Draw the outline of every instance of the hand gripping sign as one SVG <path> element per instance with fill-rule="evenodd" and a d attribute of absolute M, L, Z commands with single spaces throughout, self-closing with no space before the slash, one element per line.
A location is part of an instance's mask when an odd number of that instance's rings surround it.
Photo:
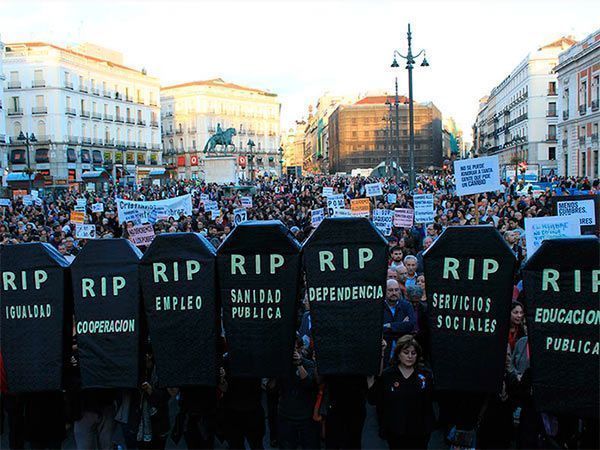
<path fill-rule="evenodd" d="M 126 239 L 89 240 L 71 266 L 74 306 L 75 325 L 81 374 L 81 388 L 111 388 L 115 387 L 132 388 L 139 386 L 138 372 L 140 337 L 140 296 L 138 266 L 141 252 Z"/>
<path fill-rule="evenodd" d="M 318 370 L 321 375 L 370 375 L 378 373 L 380 362 L 387 260 L 387 243 L 367 218 L 326 218 L 303 245 L 303 263 L 306 273 L 307 292 L 310 305 L 312 332 L 317 359 Z"/>
<path fill-rule="evenodd" d="M 233 376 L 252 377 L 271 377 L 288 375 L 291 368 L 291 357 L 294 347 L 296 316 L 300 277 L 300 247 L 287 228 L 279 221 L 248 221 L 238 224 L 218 249 L 217 256 L 220 297 L 223 313 L 223 321 L 230 358 L 230 369 Z"/>
<path fill-rule="evenodd" d="M 195 385 L 214 386 L 216 381 L 216 343 L 218 314 L 216 300 L 216 258 L 214 248 L 202 235 L 194 233 L 168 233 L 158 235 L 154 240 L 142 258 L 140 266 L 140 278 L 144 304 L 144 308 L 155 358 L 159 383 L 163 386 L 184 386 Z"/>
<path fill-rule="evenodd" d="M 47 391 L 56 391 L 61 389 L 62 369 L 67 356 L 65 342 L 71 338 L 71 313 L 66 300 L 70 293 L 67 278 L 68 262 L 48 243 L 29 243 L 16 245 L 0 246 L 0 270 L 1 274 L 0 309 L 1 350 L 9 391 L 13 393 Z"/>

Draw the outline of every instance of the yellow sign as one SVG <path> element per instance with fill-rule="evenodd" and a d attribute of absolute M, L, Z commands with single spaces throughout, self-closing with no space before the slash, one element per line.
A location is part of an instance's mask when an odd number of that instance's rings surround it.
<path fill-rule="evenodd" d="M 84 223 L 85 219 L 85 213 L 83 212 L 75 211 L 71 211 L 70 216 L 70 221 L 74 223 Z"/>
<path fill-rule="evenodd" d="M 357 199 L 351 199 L 351 211 L 353 216 L 364 217 L 369 218 L 370 210 L 370 198 L 361 198 Z"/>

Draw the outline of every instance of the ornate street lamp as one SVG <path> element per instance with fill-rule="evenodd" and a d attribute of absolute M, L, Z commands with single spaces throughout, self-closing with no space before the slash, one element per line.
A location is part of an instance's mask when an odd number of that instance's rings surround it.
<path fill-rule="evenodd" d="M 249 139 L 247 143 L 247 147 L 249 148 L 249 153 L 247 154 L 247 158 L 249 162 L 250 166 L 250 177 L 251 181 L 254 181 L 254 166 L 253 159 L 254 161 L 253 148 L 254 148 L 256 144 L 254 143 L 252 139 Z"/>
<path fill-rule="evenodd" d="M 30 194 L 32 190 L 32 175 L 36 172 L 31 168 L 30 155 L 30 143 L 34 145 L 37 140 L 34 133 L 29 134 L 25 133 L 25 134 L 21 131 L 17 139 L 18 140 L 23 142 L 24 141 L 26 145 L 26 159 L 27 167 L 25 171 L 28 177 L 29 189 Z"/>

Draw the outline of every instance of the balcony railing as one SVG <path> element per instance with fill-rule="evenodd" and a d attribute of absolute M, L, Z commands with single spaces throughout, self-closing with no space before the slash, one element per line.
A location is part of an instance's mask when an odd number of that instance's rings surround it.
<path fill-rule="evenodd" d="M 21 82 L 19 81 L 9 81 L 7 85 L 7 89 L 20 89 L 21 87 Z"/>
<path fill-rule="evenodd" d="M 76 110 L 75 108 L 67 107 L 65 109 L 65 114 L 71 116 L 76 116 Z"/>
<path fill-rule="evenodd" d="M 160 148 L 160 144 L 152 144 L 151 147 L 152 150 L 160 150 L 161 146 Z"/>
<path fill-rule="evenodd" d="M 156 128 L 158 128 L 158 121 L 151 121 L 151 127 Z"/>
<path fill-rule="evenodd" d="M 32 83 L 32 88 L 41 88 L 46 87 L 46 83 L 45 80 L 34 80 Z"/>
<path fill-rule="evenodd" d="M 105 138 L 104 141 L 104 146 L 113 146 L 114 144 L 114 138 Z"/>
<path fill-rule="evenodd" d="M 98 96 L 100 95 L 100 92 L 98 88 L 92 88 L 92 94 Z"/>
<path fill-rule="evenodd" d="M 598 133 L 596 133 L 591 135 L 591 142 L 594 143 L 598 143 Z"/>
<path fill-rule="evenodd" d="M 130 117 L 127 117 L 126 119 L 126 123 L 133 124 L 135 124 L 135 122 L 134 118 Z"/>
<path fill-rule="evenodd" d="M 569 118 L 569 110 L 565 110 L 564 112 L 563 110 L 562 116 L 563 120 L 568 120 Z"/>
<path fill-rule="evenodd" d="M 144 99 L 139 97 L 136 99 L 136 103 L 141 104 L 139 105 L 144 105 L 145 103 Z"/>
<path fill-rule="evenodd" d="M 123 116 L 117 115 L 114 120 L 116 122 L 124 123 L 124 119 Z"/>
<path fill-rule="evenodd" d="M 111 121 L 111 123 L 114 119 L 113 115 L 105 113 L 103 116 L 103 120 L 107 121 Z"/>
<path fill-rule="evenodd" d="M 592 111 L 597 111 L 599 108 L 599 101 L 598 99 L 591 101 L 591 107 Z"/>
<path fill-rule="evenodd" d="M 165 131 L 164 134 L 166 136 L 173 136 L 174 132 L 172 131 Z"/>
<path fill-rule="evenodd" d="M 92 141 L 93 140 L 89 137 L 83 137 L 82 140 L 82 144 L 86 145 L 87 143 L 87 145 L 91 145 Z"/>
<path fill-rule="evenodd" d="M 79 142 L 79 138 L 76 136 L 68 136 L 64 139 L 66 140 L 68 144 L 77 145 Z"/>
<path fill-rule="evenodd" d="M 114 98 L 118 100 L 119 99 L 123 100 L 122 99 L 122 95 L 118 92 L 115 92 L 114 97 Z"/>
<path fill-rule="evenodd" d="M 73 83 L 69 81 L 65 81 L 64 84 L 64 88 L 68 89 L 73 90 Z"/>
<path fill-rule="evenodd" d="M 102 118 L 102 114 L 98 112 L 94 112 L 94 110 L 91 114 L 92 119 L 101 120 Z"/>
<path fill-rule="evenodd" d="M 580 146 L 584 146 L 585 144 L 585 136 L 580 136 L 578 139 Z"/>
<path fill-rule="evenodd" d="M 47 114 L 47 110 L 48 112 L 47 106 L 39 106 L 35 107 L 32 107 L 32 114 L 34 115 Z"/>
<path fill-rule="evenodd" d="M 117 140 L 116 143 L 116 145 L 120 147 L 124 147 L 125 145 L 125 141 L 123 140 Z"/>
<path fill-rule="evenodd" d="M 548 90 L 547 95 L 550 96 L 557 96 L 557 91 L 555 90 Z"/>
<path fill-rule="evenodd" d="M 177 131 L 176 129 L 176 134 L 178 135 L 182 135 L 183 133 L 183 129 L 178 129 Z"/>
<path fill-rule="evenodd" d="M 89 118 L 90 116 L 90 112 L 87 110 L 82 110 L 80 114 L 81 117 L 84 117 Z"/>
<path fill-rule="evenodd" d="M 547 110 L 546 118 L 547 117 L 557 117 L 557 111 L 555 110 Z"/>
<path fill-rule="evenodd" d="M 127 147 L 130 148 L 137 148 L 136 142 L 132 141 L 127 141 L 126 144 Z"/>
<path fill-rule="evenodd" d="M 112 92 L 109 90 L 105 90 L 102 95 L 107 98 L 112 98 Z"/>
<path fill-rule="evenodd" d="M 173 112 L 169 111 L 167 111 L 164 113 L 164 117 L 171 117 L 173 116 Z"/>
<path fill-rule="evenodd" d="M 157 106 L 157 104 L 156 100 L 150 100 L 149 103 L 150 106 Z"/>
<path fill-rule="evenodd" d="M 79 89 L 79 91 L 84 93 L 88 93 L 88 88 L 85 86 L 80 86 Z"/>
<path fill-rule="evenodd" d="M 21 108 L 8 108 L 7 111 L 7 115 L 10 116 L 15 116 L 22 115 L 23 113 L 23 109 Z"/>
<path fill-rule="evenodd" d="M 128 102 L 133 102 L 133 97 L 128 95 L 125 97 L 125 101 Z"/>
<path fill-rule="evenodd" d="M 546 141 L 549 142 L 556 142 L 557 140 L 557 136 L 554 134 L 550 134 L 546 135 Z"/>
<path fill-rule="evenodd" d="M 143 126 L 147 125 L 146 124 L 146 121 L 142 119 L 137 118 L 139 119 L 137 119 L 137 124 Z"/>
<path fill-rule="evenodd" d="M 580 105 L 579 108 L 579 114 L 581 115 L 585 115 L 587 107 L 587 105 L 583 104 L 585 105 Z"/>
<path fill-rule="evenodd" d="M 36 134 L 37 143 L 40 144 L 49 143 L 51 140 L 51 136 L 49 135 L 38 135 Z"/>

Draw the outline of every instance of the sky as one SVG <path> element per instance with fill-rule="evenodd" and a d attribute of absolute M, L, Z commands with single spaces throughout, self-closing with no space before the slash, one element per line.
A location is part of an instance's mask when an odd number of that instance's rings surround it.
<path fill-rule="evenodd" d="M 159 77 L 163 86 L 181 82 L 216 78 L 277 93 L 282 104 L 282 127 L 288 128 L 298 119 L 306 118 L 309 104 L 316 104 L 318 97 L 326 92 L 344 95 L 377 91 L 394 92 L 394 77 L 398 77 L 400 94 L 407 94 L 407 70 L 390 68 L 394 50 L 406 54 L 406 29 L 409 22 L 413 32 L 413 50 L 425 49 L 430 67 L 417 67 L 413 73 L 414 97 L 416 101 L 432 101 L 445 116 L 452 116 L 468 138 L 478 109 L 478 100 L 504 79 L 529 52 L 564 35 L 581 39 L 600 27 L 600 0 L 552 0 L 386 1 L 382 0 L 308 1 L 152 1 L 82 0 L 62 1 L 46 0 L 41 2 L 3 0 L 0 9 L 0 35 L 3 42 L 46 41 L 61 45 L 90 42 L 122 52 L 127 65 L 140 69 L 144 66 L 150 75 Z"/>

